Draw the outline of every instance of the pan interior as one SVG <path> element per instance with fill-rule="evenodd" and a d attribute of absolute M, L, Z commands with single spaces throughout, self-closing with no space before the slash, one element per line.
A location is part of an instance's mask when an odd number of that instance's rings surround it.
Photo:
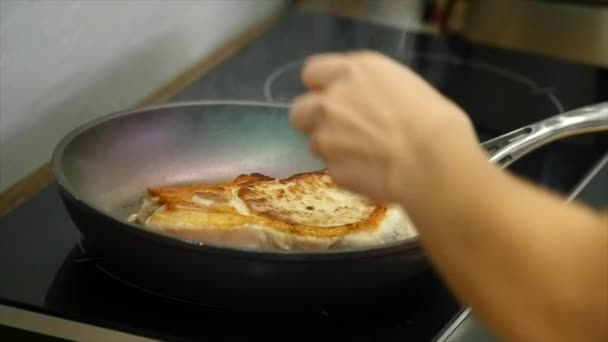
<path fill-rule="evenodd" d="M 130 206 L 137 205 L 148 187 L 228 181 L 240 174 L 257 172 L 274 177 L 285 177 L 295 173 L 317 170 L 325 167 L 308 150 L 307 139 L 289 127 L 287 107 L 251 103 L 245 104 L 234 102 L 171 105 L 112 115 L 75 130 L 60 143 L 57 162 L 65 185 L 74 195 L 96 208 L 123 220 Z"/>
<path fill-rule="evenodd" d="M 147 188 L 161 186 L 224 182 L 240 174 L 259 173 L 274 177 L 287 177 L 294 174 L 322 169 L 324 165 L 309 152 L 307 138 L 290 128 L 287 107 L 283 105 L 247 102 L 206 102 L 173 104 L 110 115 L 74 130 L 63 139 L 56 149 L 53 162 L 55 173 L 60 183 L 78 199 L 101 212 L 125 223 L 128 215 L 137 211 Z"/>

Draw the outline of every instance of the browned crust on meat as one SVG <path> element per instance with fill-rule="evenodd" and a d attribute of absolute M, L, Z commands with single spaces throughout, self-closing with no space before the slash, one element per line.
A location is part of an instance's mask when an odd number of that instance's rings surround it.
<path fill-rule="evenodd" d="M 154 214 L 156 222 L 165 222 L 169 225 L 173 222 L 186 222 L 191 225 L 219 229 L 235 229 L 246 226 L 255 225 L 291 235 L 315 238 L 332 238 L 341 237 L 356 231 L 367 231 L 377 229 L 382 222 L 388 209 L 386 205 L 371 203 L 372 211 L 368 218 L 351 224 L 325 227 L 297 224 L 278 219 L 270 213 L 263 213 L 251 211 L 249 216 L 238 213 L 230 204 L 217 203 L 204 208 L 192 200 L 194 194 L 200 193 L 223 197 L 232 196 L 231 191 L 238 191 L 239 197 L 246 196 L 248 192 L 252 191 L 249 186 L 261 182 L 275 181 L 285 184 L 297 180 L 301 181 L 314 180 L 320 176 L 328 173 L 324 170 L 320 171 L 297 174 L 285 179 L 278 180 L 259 174 L 241 175 L 229 182 L 219 184 L 182 186 L 178 187 L 154 188 L 148 190 L 150 196 L 158 199 L 159 203 L 165 205 L 164 212 Z M 180 235 L 189 229 L 169 228 L 164 230 L 173 234 Z M 336 186 L 331 183 L 325 183 L 329 186 Z"/>
<path fill-rule="evenodd" d="M 255 173 L 250 175 L 240 175 L 233 180 L 225 183 L 215 184 L 210 184 L 194 185 L 174 187 L 150 188 L 148 190 L 149 197 L 158 198 L 159 203 L 164 204 L 168 210 L 172 210 L 178 207 L 184 207 L 196 209 L 201 207 L 192 201 L 193 194 L 201 193 L 203 194 L 207 193 L 219 197 L 228 198 L 231 189 L 258 181 L 273 179 L 260 174 Z M 237 214 L 236 210 L 228 205 L 218 205 L 213 208 L 223 212 L 229 212 Z"/>

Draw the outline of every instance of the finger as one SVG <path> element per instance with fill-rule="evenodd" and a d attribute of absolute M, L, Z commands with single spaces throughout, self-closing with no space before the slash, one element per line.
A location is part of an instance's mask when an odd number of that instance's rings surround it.
<path fill-rule="evenodd" d="M 302 81 L 305 86 L 311 89 L 316 89 L 323 88 L 339 77 L 347 72 L 349 67 L 347 59 L 344 54 L 338 53 L 327 53 L 318 55 L 308 58 L 304 64 L 302 71 Z"/>
<path fill-rule="evenodd" d="M 310 148 L 312 153 L 324 160 L 333 160 L 337 161 L 347 159 L 357 159 L 366 160 L 371 158 L 374 154 L 370 146 L 363 141 L 359 137 L 343 132 L 337 132 L 328 125 L 324 125 L 323 127 L 316 130 L 311 134 L 310 143 Z"/>
<path fill-rule="evenodd" d="M 313 130 L 324 114 L 324 107 L 322 104 L 320 95 L 315 93 L 308 93 L 298 97 L 292 102 L 289 115 L 290 123 L 295 129 L 304 133 L 308 133 Z"/>
<path fill-rule="evenodd" d="M 339 187 L 350 191 L 359 192 L 361 189 L 361 183 L 367 181 L 359 176 L 364 173 L 362 167 L 361 162 L 356 160 L 345 159 L 343 160 L 331 160 L 326 162 L 328 171 L 334 182 Z"/>
<path fill-rule="evenodd" d="M 309 144 L 311 152 L 316 156 L 325 161 L 339 159 L 347 156 L 349 154 L 343 152 L 348 152 L 348 145 L 344 145 L 344 139 L 337 138 L 335 131 L 336 130 L 329 125 L 325 124 L 324 125 L 315 129 L 311 134 Z"/>
<path fill-rule="evenodd" d="M 325 135 L 323 130 L 315 130 L 311 135 L 309 141 L 309 147 L 312 153 L 312 154 L 316 156 L 322 160 L 325 160 L 325 155 L 323 152 L 323 146 L 325 142 Z"/>

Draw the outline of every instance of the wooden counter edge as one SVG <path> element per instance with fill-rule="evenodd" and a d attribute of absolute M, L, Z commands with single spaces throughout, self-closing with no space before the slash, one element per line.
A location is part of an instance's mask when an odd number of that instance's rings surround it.
<path fill-rule="evenodd" d="M 163 103 L 183 89 L 194 81 L 198 79 L 215 66 L 219 64 L 234 54 L 240 49 L 253 41 L 269 29 L 290 9 L 286 8 L 280 8 L 274 13 L 253 25 L 238 36 L 222 46 L 193 66 L 189 68 L 172 81 L 159 89 L 139 103 L 136 107 L 141 107 Z M 0 193 L 0 217 L 4 216 L 32 197 L 51 183 L 54 177 L 52 172 L 50 160 L 35 171 L 20 180 L 4 191 Z"/>

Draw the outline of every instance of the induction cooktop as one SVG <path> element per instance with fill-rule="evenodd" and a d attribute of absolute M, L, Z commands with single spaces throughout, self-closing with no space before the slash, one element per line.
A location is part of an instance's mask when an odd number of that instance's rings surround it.
<path fill-rule="evenodd" d="M 272 340 L 428 341 L 439 337 L 464 309 L 436 275 L 430 273 L 407 301 L 361 306 L 355 309 L 343 310 L 319 307 L 304 311 L 271 313 L 241 312 L 184 303 L 148 292 L 115 275 L 100 265 L 98 256 L 87 252 L 80 240 L 80 235 L 60 202 L 56 184 L 52 184 L 0 221 L 0 323 L 41 332 L 39 316 L 62 318 L 65 336 L 89 336 L 91 326 L 164 340 L 204 341 L 261 339 Z M 475 44 L 456 38 L 444 38 L 403 31 L 390 27 L 326 15 L 294 12 L 285 16 L 268 31 L 173 97 L 170 102 L 209 99 L 232 99 L 287 103 L 304 90 L 298 77 L 303 61 L 310 54 L 326 51 L 346 51 L 358 49 L 373 49 L 389 55 L 412 68 L 467 111 L 482 141 L 561 112 L 608 99 L 608 70 Z M 566 139 L 541 148 L 513 165 L 510 169 L 541 186 L 570 194 L 599 162 L 608 149 L 608 135 L 598 133 Z M 68 323 L 87 323 L 87 328 Z"/>

